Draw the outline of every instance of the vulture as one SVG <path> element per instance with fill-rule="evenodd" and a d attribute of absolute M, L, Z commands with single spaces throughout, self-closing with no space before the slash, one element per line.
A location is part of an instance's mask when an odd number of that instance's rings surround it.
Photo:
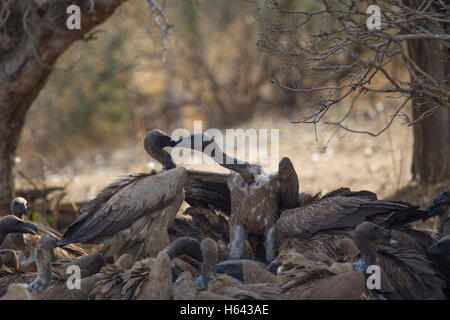
<path fill-rule="evenodd" d="M 34 261 L 34 248 L 39 240 L 43 236 L 49 236 L 59 240 L 62 235 L 57 231 L 39 222 L 34 222 L 38 230 L 36 234 L 32 234 L 14 233 L 10 235 L 2 246 L 2 248 L 6 248 L 16 250 L 18 251 L 20 269 L 25 272 L 36 271 L 36 265 Z M 66 258 L 73 259 L 87 254 L 82 248 L 73 244 L 71 244 L 64 248 L 54 248 L 54 254 L 57 261 Z M 23 220 L 27 215 L 27 201 L 21 197 L 13 199 L 11 206 L 11 213 Z"/>
<path fill-rule="evenodd" d="M 440 236 L 450 235 L 450 189 L 440 193 L 431 200 L 428 203 L 425 209 L 428 215 L 425 220 L 431 217 L 436 216 L 435 224 L 436 230 Z"/>
<path fill-rule="evenodd" d="M 448 236 L 443 237 L 431 246 L 428 250 L 428 254 L 429 258 L 433 261 L 435 268 L 438 272 L 438 276 L 445 282 L 445 287 L 444 292 L 448 300 L 450 297 L 450 235 L 446 235 Z"/>
<path fill-rule="evenodd" d="M 122 255 L 114 264 L 106 265 L 99 274 L 100 279 L 95 285 L 90 295 L 91 299 L 100 300 L 141 300 L 170 299 L 173 297 L 172 290 L 172 284 L 174 276 L 173 261 L 177 257 L 181 255 L 187 255 L 195 259 L 201 260 L 201 256 L 199 256 L 200 247 L 197 240 L 189 237 L 185 237 L 176 240 L 163 250 L 159 252 L 156 258 L 147 258 L 137 261 L 130 267 L 129 263 L 125 266 L 119 261 L 124 260 Z"/>
<path fill-rule="evenodd" d="M 425 235 L 417 231 L 410 231 L 401 225 L 427 216 L 425 212 L 410 204 L 400 201 L 378 200 L 376 194 L 365 190 L 354 192 L 347 188 L 340 188 L 321 197 L 308 195 L 302 198 L 302 206 L 300 207 L 283 211 L 276 223 L 277 244 L 280 251 L 292 248 L 303 254 L 309 259 L 327 262 L 339 259 L 350 261 L 358 251 L 353 241 L 353 228 L 365 221 L 372 221 L 380 225 L 388 227 L 396 226 L 397 230 L 393 234 L 393 238 L 403 245 L 413 249 L 426 248 L 426 245 L 422 245 Z"/>
<path fill-rule="evenodd" d="M 27 222 L 13 215 L 7 215 L 7 216 L 0 218 L 0 245 L 3 243 L 8 234 L 15 233 L 37 234 L 36 233 L 38 229 L 34 224 Z"/>
<path fill-rule="evenodd" d="M 328 264 L 321 261 L 310 260 L 300 253 L 293 250 L 285 250 L 280 254 L 279 259 L 283 262 L 277 271 L 282 296 L 287 299 L 328 300 L 333 300 L 337 299 L 341 300 L 392 299 L 399 299 L 387 278 L 381 269 L 380 286 L 370 290 L 367 285 L 367 279 L 370 274 L 367 274 L 367 267 L 375 263 L 373 254 L 366 255 L 366 251 L 361 251 L 362 259 L 353 266 L 351 263 L 343 263 L 335 262 Z M 361 226 L 360 231 L 356 240 L 363 240 L 363 244 L 370 247 L 373 240 L 390 238 L 389 232 L 374 224 L 370 224 L 371 228 Z"/>
<path fill-rule="evenodd" d="M 35 235 L 37 231 L 37 227 L 33 224 L 26 222 L 19 218 L 13 215 L 8 215 L 0 219 L 0 245 L 3 249 L 0 250 L 0 267 L 4 266 L 8 268 L 19 269 L 20 265 L 18 255 L 16 251 L 11 249 L 4 249 L 3 245 L 8 234 L 15 234 L 22 235 L 23 233 Z"/>
<path fill-rule="evenodd" d="M 375 224 L 367 221 L 357 226 L 354 233 L 354 241 L 360 251 L 361 258 L 355 264 L 356 269 L 365 273 L 369 265 L 376 265 L 380 267 L 382 271 L 381 283 L 383 288 L 383 278 L 387 278 L 387 280 L 400 298 L 409 300 L 440 299 L 445 299 L 439 284 L 436 273 L 432 268 L 432 262 L 424 255 L 417 251 L 406 248 L 392 248 L 382 245 L 373 244 L 373 240 L 383 238 L 390 239 L 390 232 Z"/>
<path fill-rule="evenodd" d="M 279 165 L 279 172 L 271 174 L 264 173 L 260 165 L 236 159 L 226 154 L 214 140 L 204 133 L 184 137 L 177 141 L 175 147 L 187 148 L 206 153 L 222 166 L 231 171 L 226 180 L 230 196 L 230 217 L 229 221 L 230 237 L 230 258 L 239 259 L 243 257 L 245 250 L 245 241 L 250 236 L 263 238 L 265 259 L 270 262 L 275 258 L 275 224 L 281 208 L 289 208 L 296 207 L 298 203 L 298 179 L 292 164 L 288 158 L 283 158 Z M 220 190 L 220 183 L 225 181 L 222 173 L 218 177 L 209 179 L 205 184 L 205 188 L 211 190 Z M 225 207 L 221 198 L 219 206 Z M 214 191 L 210 197 L 214 198 Z"/>
<path fill-rule="evenodd" d="M 195 239 L 187 237 L 182 241 L 197 242 L 197 245 L 190 245 L 191 249 L 190 256 L 195 252 L 197 257 L 200 248 L 202 262 L 200 274 L 195 278 L 194 274 L 190 271 L 185 271 L 178 275 L 173 285 L 173 297 L 175 300 L 196 299 L 202 300 L 217 299 L 278 299 L 276 281 L 276 276 L 263 268 L 260 262 L 247 260 L 230 260 L 217 264 L 218 258 L 218 244 L 212 239 L 207 237 L 202 240 L 200 244 Z"/>
<path fill-rule="evenodd" d="M 144 147 L 147 153 L 162 164 L 163 171 L 159 172 L 131 174 L 111 183 L 94 198 L 81 208 L 81 215 L 71 224 L 57 244 L 61 247 L 75 242 L 90 243 L 99 243 L 103 242 L 108 250 L 105 256 L 114 256 L 115 260 L 126 252 L 135 259 L 140 255 L 153 257 L 170 243 L 167 229 L 173 221 L 184 198 L 183 188 L 187 177 L 186 171 L 184 167 L 176 168 L 170 154 L 162 148 L 175 145 L 175 141 L 159 130 L 152 130 L 147 133 L 144 139 Z"/>
<path fill-rule="evenodd" d="M 50 300 L 84 300 L 88 298 L 88 295 L 94 284 L 99 280 L 96 275 L 105 262 L 103 255 L 99 252 L 80 257 L 74 260 L 64 261 L 55 261 L 54 251 L 56 239 L 48 236 L 43 236 L 38 242 L 35 248 L 35 253 L 37 269 L 36 273 L 32 272 L 24 273 L 20 271 L 16 271 L 3 267 L 0 270 L 0 297 L 6 300 L 27 299 Z M 80 269 L 80 289 L 69 289 L 67 285 L 67 281 L 71 274 L 67 272 L 67 267 L 77 265 Z"/>
<path fill-rule="evenodd" d="M 218 247 L 216 241 L 210 238 L 206 238 L 201 241 L 202 266 L 200 275 L 195 281 L 191 273 L 187 272 L 182 273 L 177 279 L 174 284 L 174 298 L 179 299 L 184 296 L 188 296 L 192 299 L 206 300 L 213 299 L 253 299 L 257 300 L 270 299 L 279 299 L 278 292 L 278 288 L 273 278 L 273 274 L 266 278 L 268 272 L 256 264 L 248 260 L 242 261 L 240 274 L 243 275 L 243 279 L 246 283 L 226 274 L 221 274 L 217 273 L 217 259 Z M 235 263 L 223 267 L 221 271 L 225 272 L 230 271 L 229 266 L 236 267 Z M 253 274 L 261 271 L 265 274 Z M 269 281 L 262 283 L 261 281 L 264 279 Z M 187 292 L 191 289 L 191 293 Z"/>
<path fill-rule="evenodd" d="M 310 260 L 303 255 L 293 250 L 289 251 L 285 250 L 279 257 L 282 263 L 277 272 L 278 284 L 281 288 L 280 293 L 283 299 L 294 300 L 355 300 L 382 299 L 376 292 L 369 291 L 366 286 L 366 279 L 365 274 L 357 270 L 353 270 L 352 265 L 347 263 L 334 263 L 330 265 L 319 261 Z"/>

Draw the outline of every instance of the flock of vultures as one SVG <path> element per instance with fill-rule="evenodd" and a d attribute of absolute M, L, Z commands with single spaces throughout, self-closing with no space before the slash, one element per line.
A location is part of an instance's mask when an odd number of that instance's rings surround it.
<path fill-rule="evenodd" d="M 176 141 L 159 130 L 152 130 L 145 135 L 144 146 L 148 154 L 163 165 L 162 171 L 127 175 L 109 184 L 97 196 L 82 207 L 78 217 L 63 234 L 45 225 L 27 221 L 27 201 L 23 198 L 13 199 L 10 214 L 0 219 L 0 299 L 119 299 L 241 299 L 375 299 L 380 300 L 403 299 L 446 299 L 450 298 L 450 189 L 435 196 L 425 208 L 401 201 L 380 200 L 375 193 L 366 190 L 356 191 L 343 187 L 324 195 L 299 192 L 299 181 L 291 161 L 283 157 L 276 173 L 265 173 L 259 165 L 233 158 L 223 152 L 213 139 L 204 134 L 195 134 Z M 221 165 L 230 170 L 229 174 L 190 170 L 175 165 L 167 147 L 195 149 L 199 151 L 214 150 L 211 155 Z M 410 223 L 436 217 L 436 231 L 414 229 Z M 184 200 L 191 206 L 181 216 L 176 214 Z M 83 244 L 96 244 L 97 251 L 88 254 Z M 201 138 L 202 144 L 193 142 Z"/>

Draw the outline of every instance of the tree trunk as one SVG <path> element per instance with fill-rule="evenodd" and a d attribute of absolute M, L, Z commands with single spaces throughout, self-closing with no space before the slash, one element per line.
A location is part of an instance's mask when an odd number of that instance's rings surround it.
<path fill-rule="evenodd" d="M 26 113 L 45 84 L 58 57 L 75 41 L 84 38 L 89 31 L 106 20 L 125 0 L 98 0 L 94 1 L 44 0 L 37 1 L 25 0 L 17 0 L 0 3 L 0 11 L 8 15 L 5 23 L 0 25 L 0 154 L 0 215 L 8 214 L 10 203 L 14 195 L 12 171 L 14 163 L 14 157 L 21 131 L 24 124 Z M 69 16 L 66 12 L 67 7 L 72 4 L 77 4 L 81 10 L 81 30 L 69 30 L 66 25 L 66 20 Z"/>
<path fill-rule="evenodd" d="M 413 125 L 414 144 L 412 168 L 413 178 L 418 180 L 424 184 L 431 184 L 450 179 L 450 110 L 443 107 L 441 107 L 429 116 L 425 118 Z M 413 40 L 408 43 L 409 56 L 421 69 L 436 79 L 443 79 L 450 74 L 450 60 L 445 57 L 449 54 L 446 49 L 435 41 L 429 40 Z M 413 119 L 416 120 L 425 112 L 434 107 L 429 104 L 423 104 L 419 96 L 413 96 Z"/>

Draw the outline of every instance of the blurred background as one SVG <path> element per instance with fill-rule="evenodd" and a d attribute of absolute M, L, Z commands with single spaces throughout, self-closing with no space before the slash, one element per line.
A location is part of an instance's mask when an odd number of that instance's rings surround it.
<path fill-rule="evenodd" d="M 412 129 L 395 120 L 390 130 L 375 139 L 367 135 L 344 133 L 322 123 L 316 126 L 291 123 L 309 112 L 309 104 L 300 96 L 271 83 L 272 77 L 289 83 L 289 76 L 280 66 L 281 58 L 267 54 L 258 49 L 257 42 L 263 27 L 261 22 L 265 13 L 251 1 L 202 0 L 171 1 L 166 3 L 166 15 L 173 26 L 162 61 L 161 31 L 154 27 L 148 32 L 149 10 L 147 1 L 135 1 L 127 2 L 105 23 L 99 27 L 98 39 L 86 42 L 77 42 L 60 57 L 49 81 L 28 113 L 16 156 L 15 178 L 17 194 L 54 187 L 63 187 L 64 191 L 34 207 L 34 216 L 53 205 L 51 201 L 66 202 L 75 215 L 80 203 L 91 199 L 114 178 L 132 172 L 146 172 L 159 167 L 143 150 L 142 139 L 147 130 L 158 128 L 168 133 L 177 128 L 193 129 L 193 120 L 203 120 L 203 128 L 280 129 L 279 157 L 287 156 L 291 159 L 299 176 L 301 192 L 328 191 L 343 186 L 374 191 L 382 198 L 400 199 L 421 205 L 449 183 L 443 183 L 420 188 L 411 181 Z M 377 131 L 387 123 L 396 103 L 390 99 L 378 99 L 368 94 L 359 100 L 349 124 L 353 127 Z M 343 102 L 325 116 L 332 120 L 344 116 L 348 106 Z M 399 64 L 390 67 L 399 76 L 409 77 L 406 71 Z M 224 171 L 217 165 L 205 166 L 195 165 L 189 167 L 207 170 Z M 320 28 L 321 21 L 313 22 L 309 28 Z M 264 167 L 267 172 L 277 171 L 277 167 Z M 315 0 L 303 2 L 308 6 Z M 48 222 L 55 223 L 50 216 Z"/>

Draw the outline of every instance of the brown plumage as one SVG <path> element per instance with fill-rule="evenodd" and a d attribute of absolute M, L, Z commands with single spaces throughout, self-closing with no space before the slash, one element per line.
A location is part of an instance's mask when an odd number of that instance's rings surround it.
<path fill-rule="evenodd" d="M 443 290 L 448 300 L 450 297 L 450 235 L 449 235 L 442 238 L 432 245 L 428 250 L 428 255 L 433 262 L 434 266 L 438 273 L 438 277 L 440 277 L 445 283 L 445 289 Z"/>
<path fill-rule="evenodd" d="M 435 273 L 431 267 L 431 263 L 424 255 L 417 251 L 403 248 L 399 249 L 395 249 L 384 246 L 377 246 L 371 241 L 375 239 L 377 234 L 385 234 L 386 239 L 390 239 L 390 233 L 386 230 L 370 222 L 363 222 L 355 230 L 354 240 L 361 253 L 361 259 L 355 264 L 359 270 L 364 271 L 371 265 L 379 265 L 387 279 L 394 289 L 396 294 L 403 299 L 444 299 L 444 296 L 439 286 Z"/>
<path fill-rule="evenodd" d="M 431 217 L 436 216 L 435 224 L 437 232 L 442 236 L 450 235 L 450 189 L 447 190 L 440 193 L 430 200 L 427 205 L 425 210 L 427 213 L 427 218 L 423 220 L 425 220 Z"/>
<path fill-rule="evenodd" d="M 379 200 L 366 197 L 356 196 L 340 196 L 324 197 L 319 201 L 314 202 L 304 207 L 284 211 L 277 222 L 277 236 L 280 240 L 284 238 L 292 237 L 307 238 L 320 231 L 333 229 L 354 228 L 360 223 L 367 220 L 376 220 L 380 221 L 393 212 L 400 213 L 405 211 L 412 212 L 417 210 L 417 207 L 402 202 Z"/>
<path fill-rule="evenodd" d="M 333 262 L 325 263 L 320 261 L 310 260 L 303 255 L 291 249 L 281 252 L 279 259 L 283 262 L 281 267 L 278 271 L 278 275 L 282 289 L 282 294 L 285 298 L 292 299 L 342 299 L 346 300 L 361 299 L 398 299 L 398 296 L 381 268 L 380 273 L 380 287 L 369 290 L 366 285 L 367 267 L 375 263 L 376 255 L 371 241 L 389 238 L 390 234 L 385 230 L 371 223 L 366 222 L 358 226 L 356 233 L 355 240 L 361 250 L 362 260 L 358 262 L 355 266 L 348 262 L 344 263 Z"/>
<path fill-rule="evenodd" d="M 292 164 L 288 158 L 283 158 L 279 165 L 279 172 L 274 174 L 265 174 L 260 165 L 250 163 L 236 159 L 227 155 L 213 139 L 204 133 L 200 133 L 183 138 L 177 142 L 176 147 L 189 148 L 203 152 L 210 151 L 209 155 L 213 158 L 222 166 L 232 171 L 228 176 L 228 187 L 230 194 L 230 218 L 229 222 L 230 232 L 230 258 L 239 259 L 243 257 L 245 250 L 245 241 L 248 236 L 264 236 L 265 258 L 268 262 L 275 258 L 275 223 L 280 211 L 280 204 L 286 208 L 292 208 L 298 206 L 298 179 Z M 216 183 L 220 183 L 220 179 L 215 179 Z"/>
<path fill-rule="evenodd" d="M 17 252 L 13 250 L 6 249 L 4 250 L 0 250 L 0 266 L 4 266 L 11 269 L 15 269 L 17 270 L 20 268 L 19 259 Z"/>
<path fill-rule="evenodd" d="M 231 205 L 230 194 L 227 183 L 229 174 L 227 173 L 223 173 L 202 171 L 191 169 L 187 169 L 188 177 L 185 186 L 185 201 L 192 207 L 196 207 L 220 210 L 227 215 L 230 215 Z"/>
<path fill-rule="evenodd" d="M 42 237 L 39 241 L 35 249 L 36 262 L 37 266 L 37 273 L 32 272 L 24 273 L 20 271 L 16 271 L 3 267 L 0 271 L 0 297 L 7 293 L 4 298 L 11 299 L 18 298 L 18 296 L 26 296 L 31 299 L 55 300 L 74 300 L 87 299 L 89 291 L 91 290 L 94 283 L 98 280 L 96 274 L 104 264 L 103 256 L 98 252 L 90 255 L 81 257 L 75 260 L 63 262 L 61 261 L 54 263 L 54 256 L 53 249 L 55 245 L 55 239 L 48 237 Z M 66 273 L 68 266 L 75 265 L 79 267 L 81 272 L 81 289 L 77 290 L 69 290 L 67 284 L 67 280 L 70 275 Z M 26 287 L 22 285 L 14 286 L 9 290 L 10 284 L 25 284 Z"/>
<path fill-rule="evenodd" d="M 221 275 L 216 278 L 217 249 L 217 245 L 215 241 L 209 238 L 202 239 L 201 247 L 203 259 L 202 264 L 202 272 L 195 282 L 200 289 L 208 289 L 205 291 L 200 291 L 197 298 L 200 299 L 253 299 L 257 300 L 270 299 L 279 299 L 279 287 L 273 283 L 238 283 L 238 281 L 227 275 Z M 256 270 L 251 266 L 245 266 L 243 273 L 254 271 Z M 243 276 L 251 281 L 252 281 L 253 279 L 247 275 Z"/>
<path fill-rule="evenodd" d="M 33 224 L 25 221 L 15 216 L 11 215 L 7 215 L 7 216 L 0 218 L 0 243 L 2 245 L 8 234 L 14 233 L 18 233 L 35 234 L 37 231 L 37 227 Z"/>
<path fill-rule="evenodd" d="M 221 296 L 221 298 L 245 300 L 279 300 L 281 299 L 279 286 L 277 284 L 269 283 L 248 284 L 242 283 L 236 283 L 232 278 L 227 275 L 221 275 L 209 283 L 208 292 Z M 203 297 L 199 295 L 199 300 Z"/>
<path fill-rule="evenodd" d="M 307 259 L 329 263 L 336 261 L 344 262 L 345 261 L 351 261 L 359 252 L 356 246 L 353 242 L 353 230 L 349 228 L 344 229 L 332 229 L 316 233 L 308 238 L 300 238 L 294 237 L 282 239 L 279 243 L 278 249 L 280 254 L 285 251 L 293 250 L 304 255 Z"/>
<path fill-rule="evenodd" d="M 231 196 L 231 216 L 229 221 L 230 233 L 230 258 L 239 259 L 243 257 L 245 246 L 245 241 L 249 235 L 258 236 L 263 234 L 264 238 L 266 260 L 270 261 L 275 258 L 275 232 L 275 225 L 279 212 L 279 180 L 276 174 L 269 175 L 262 173 L 256 176 L 254 184 L 248 185 L 238 173 L 231 173 L 229 179 L 228 184 Z"/>
<path fill-rule="evenodd" d="M 156 174 L 133 174 L 112 183 L 103 190 L 97 197 L 86 204 L 81 210 L 81 214 L 78 218 L 67 230 L 62 239 L 57 242 L 57 246 L 64 246 L 74 242 L 95 243 L 104 242 L 109 248 L 108 255 L 113 255 L 117 258 L 124 253 L 129 253 L 135 258 L 143 244 L 143 254 L 154 257 L 161 250 L 169 244 L 167 229 L 174 219 L 184 197 L 183 187 L 186 181 L 187 176 L 185 168 L 176 168 L 168 152 L 162 149 L 167 146 L 173 146 L 173 142 L 168 136 L 157 130 L 148 132 L 144 140 L 144 144 L 146 152 L 162 163 L 165 169 L 169 169 Z"/>
<path fill-rule="evenodd" d="M 38 229 L 37 234 L 30 234 L 14 233 L 8 236 L 5 242 L 2 244 L 1 248 L 5 249 L 6 248 L 14 250 L 17 250 L 19 259 L 20 269 L 25 272 L 36 272 L 36 265 L 34 259 L 34 253 L 35 247 L 42 236 L 49 236 L 58 240 L 63 236 L 57 231 L 46 225 L 38 222 L 32 222 Z M 66 258 L 73 259 L 87 254 L 82 248 L 73 244 L 69 244 L 66 248 L 54 248 L 54 254 L 57 261 Z M 12 201 L 11 208 L 11 213 L 23 220 L 27 215 L 27 202 L 23 197 L 18 197 Z"/>
<path fill-rule="evenodd" d="M 357 271 L 352 271 L 352 266 L 348 264 L 341 265 L 337 264 L 330 266 L 324 263 L 310 260 L 301 254 L 294 251 L 285 251 L 280 257 L 283 263 L 278 272 L 279 284 L 282 287 L 280 293 L 284 299 L 297 300 L 361 300 L 370 299 L 371 295 L 367 292 L 364 274 Z"/>
<path fill-rule="evenodd" d="M 173 284 L 173 300 L 194 300 L 198 297 L 199 290 L 195 283 L 192 273 L 188 271 L 185 271 L 178 276 L 176 280 Z"/>
<path fill-rule="evenodd" d="M 202 260 L 201 273 L 200 277 L 196 279 L 196 284 L 199 289 L 207 289 L 210 281 L 216 278 L 216 270 L 218 251 L 218 247 L 216 243 L 212 238 L 206 238 L 202 240 L 201 244 Z"/>
<path fill-rule="evenodd" d="M 10 234 L 15 234 L 22 235 L 23 233 L 30 234 L 35 234 L 37 231 L 37 227 L 30 223 L 26 222 L 19 218 L 13 215 L 9 215 L 4 217 L 0 219 L 0 245 L 4 245 L 6 237 Z M 17 252 L 13 250 L 9 249 L 2 249 L 0 252 L 0 267 L 3 266 L 7 268 L 19 269 L 19 258 Z"/>
<path fill-rule="evenodd" d="M 283 157 L 279 163 L 278 175 L 279 183 L 280 202 L 282 210 L 295 208 L 299 206 L 299 183 L 297 174 L 292 163 L 288 157 Z"/>
<path fill-rule="evenodd" d="M 118 263 L 125 258 L 120 257 L 115 264 L 106 265 L 99 274 L 100 279 L 95 285 L 90 295 L 91 299 L 102 300 L 128 300 L 151 299 L 172 299 L 172 281 L 173 277 L 171 260 L 183 254 L 192 255 L 194 259 L 199 259 L 200 246 L 196 240 L 192 238 L 186 237 L 177 240 L 159 253 L 156 258 L 148 258 L 137 261 L 132 267 L 125 266 Z"/>

